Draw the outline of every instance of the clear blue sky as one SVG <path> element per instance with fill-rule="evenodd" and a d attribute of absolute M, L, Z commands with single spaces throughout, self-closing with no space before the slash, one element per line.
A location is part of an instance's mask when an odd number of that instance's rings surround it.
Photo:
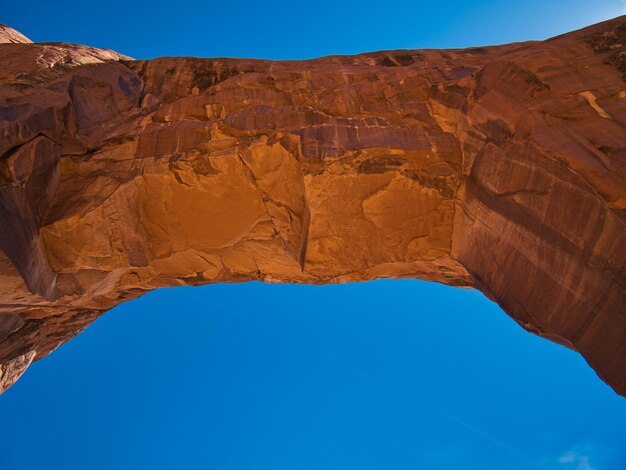
<path fill-rule="evenodd" d="M 0 398 L 0 470 L 61 469 L 162 469 L 271 470 L 330 469 L 623 470 L 626 466 L 626 402 L 601 381 L 578 354 L 527 333 L 478 292 L 416 281 L 378 281 L 370 283 L 325 287 L 249 284 L 160 290 L 112 310 L 74 340 L 32 366 L 25 376 Z M 62 40 L 112 48 L 138 58 L 172 55 L 298 58 L 381 49 L 462 46 L 544 38 L 619 15 L 626 5 L 620 1 L 564 1 L 328 2 L 155 2 L 1 2 L 0 19 L 37 41 Z"/>
<path fill-rule="evenodd" d="M 533 39 L 542 39 L 623 14 L 626 6 L 626 0 L 527 0 L 521 1 L 495 0 L 362 1 L 318 0 L 314 2 L 241 0 L 236 1 L 139 1 L 119 0 L 97 1 L 92 0 L 18 1 L 0 1 L 0 21 L 17 29 L 35 41 L 66 41 L 113 49 L 136 58 L 150 58 L 167 55 L 192 55 L 204 57 L 252 57 L 272 59 L 300 59 L 332 54 L 348 54 L 385 49 L 475 46 Z"/>

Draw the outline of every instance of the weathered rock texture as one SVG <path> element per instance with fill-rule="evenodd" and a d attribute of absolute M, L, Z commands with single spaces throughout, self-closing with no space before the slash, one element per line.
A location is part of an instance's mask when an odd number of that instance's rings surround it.
<path fill-rule="evenodd" d="M 0 66 L 0 339 L 1 389 L 9 386 L 32 361 L 45 356 L 114 305 L 161 286 L 259 280 L 270 282 L 333 283 L 381 278 L 417 278 L 480 289 L 526 329 L 580 351 L 597 373 L 620 394 L 626 394 L 625 222 L 626 218 L 626 16 L 546 41 L 456 50 L 395 51 L 297 61 L 170 58 L 136 62 L 113 52 L 69 44 L 31 43 L 11 29 L 1 29 Z"/>

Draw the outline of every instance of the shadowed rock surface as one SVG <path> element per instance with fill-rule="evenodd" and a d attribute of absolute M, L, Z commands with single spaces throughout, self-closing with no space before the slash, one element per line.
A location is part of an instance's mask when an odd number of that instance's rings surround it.
<path fill-rule="evenodd" d="M 177 58 L 136 61 L 110 51 L 63 43 L 33 43 L 8 27 L 0 27 L 0 387 L 8 388 L 29 365 L 75 335 L 111 307 L 158 287 L 258 280 L 269 282 L 336 283 L 381 278 L 415 278 L 480 289 L 524 328 L 579 351 L 602 378 L 619 393 L 626 396 L 626 183 L 626 17 L 619 18 L 545 41 L 455 50 L 403 50 L 295 61 Z"/>

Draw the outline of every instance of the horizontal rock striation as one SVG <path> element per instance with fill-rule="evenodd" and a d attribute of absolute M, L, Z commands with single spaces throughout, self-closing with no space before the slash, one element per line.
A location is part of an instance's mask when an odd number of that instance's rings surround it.
<path fill-rule="evenodd" d="M 415 278 L 479 289 L 496 302 L 525 329 L 579 351 L 614 391 L 626 396 L 626 82 L 626 16 L 545 41 L 455 50 L 403 50 L 295 61 L 176 58 L 136 61 L 110 51 L 62 43 L 32 43 L 8 27 L 0 28 L 0 387 L 8 388 L 31 363 L 56 349 L 113 306 L 158 287 L 255 280 L 302 283 L 338 283 L 382 278 Z"/>

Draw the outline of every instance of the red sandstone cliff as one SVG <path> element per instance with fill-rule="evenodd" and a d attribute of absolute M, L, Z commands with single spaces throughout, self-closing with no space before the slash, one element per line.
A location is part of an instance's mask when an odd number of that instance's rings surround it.
<path fill-rule="evenodd" d="M 620 394 L 626 395 L 626 185 L 626 16 L 545 41 L 458 50 L 393 51 L 301 61 L 166 58 L 138 62 L 110 51 L 62 43 L 34 43 L 7 27 L 0 28 L 0 391 L 11 385 L 34 359 L 45 356 L 114 305 L 161 286 L 261 280 L 270 282 L 333 283 L 380 278 L 416 278 L 481 289 L 526 329 L 580 351 L 597 373 Z"/>

